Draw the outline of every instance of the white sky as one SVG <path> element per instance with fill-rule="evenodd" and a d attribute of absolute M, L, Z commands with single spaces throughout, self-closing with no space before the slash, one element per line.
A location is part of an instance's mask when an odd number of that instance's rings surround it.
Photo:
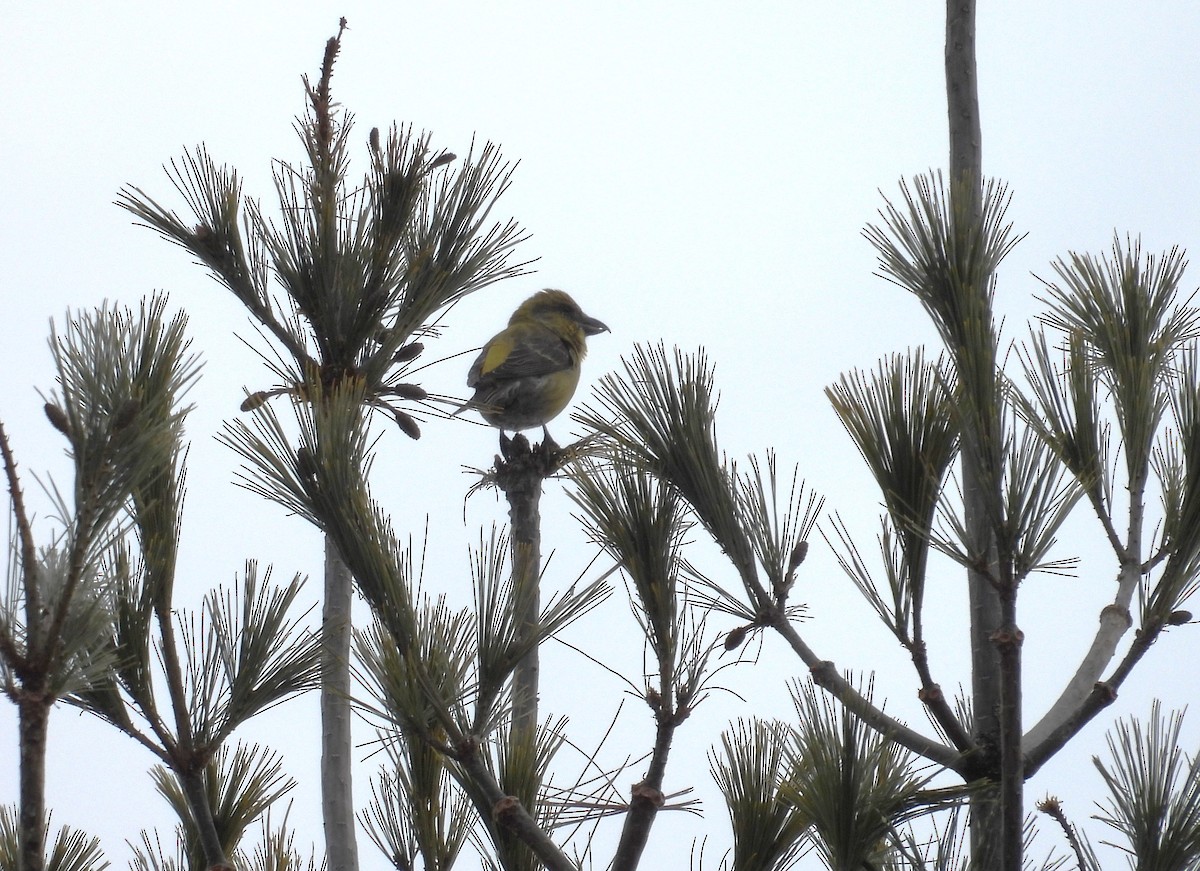
<path fill-rule="evenodd" d="M 314 530 L 229 483 L 238 463 L 213 437 L 243 394 L 270 381 L 259 362 L 233 335 L 254 336 L 239 305 L 178 250 L 137 227 L 111 201 L 125 182 L 177 204 L 160 165 L 201 141 L 245 176 L 247 193 L 270 197 L 270 158 L 300 158 L 291 119 L 303 109 L 300 74 L 313 76 L 340 14 L 350 19 L 333 92 L 356 115 L 359 169 L 369 128 L 400 121 L 433 131 L 433 145 L 465 154 L 472 137 L 496 141 L 521 166 L 500 208 L 532 231 L 522 255 L 539 258 L 536 274 L 491 288 L 454 311 L 430 359 L 478 347 L 528 293 L 547 285 L 566 289 L 614 331 L 593 339 L 580 398 L 639 341 L 706 349 L 717 368 L 722 446 L 735 458 L 773 446 L 859 533 L 863 551 L 872 552 L 879 496 L 821 393 L 840 373 L 934 336 L 916 301 L 872 275 L 875 257 L 859 232 L 902 178 L 945 165 L 942 3 L 859 3 L 409 3 L 7 4 L 0 11 L 0 81 L 4 82 L 0 231 L 5 321 L 0 409 L 32 495 L 44 469 L 66 482 L 62 445 L 39 409 L 53 376 L 45 341 L 49 319 L 114 298 L 130 305 L 157 288 L 189 312 L 194 346 L 208 360 L 191 423 L 190 487 L 178 605 L 194 607 L 212 584 L 231 583 L 246 557 L 275 565 L 277 579 L 311 573 L 310 601 L 317 601 L 320 543 Z M 1196 50 L 1200 40 L 1200 7 L 1187 3 L 1060 2 L 981 3 L 979 53 L 985 172 L 1008 181 L 1015 195 L 1009 217 L 1027 237 L 1002 268 L 997 303 L 1009 336 L 1022 336 L 1050 260 L 1071 250 L 1105 252 L 1114 232 L 1139 234 L 1150 252 L 1200 238 Z M 466 547 L 505 516 L 500 502 L 478 495 L 463 509 L 464 466 L 488 466 L 496 446 L 492 429 L 430 420 L 422 440 L 384 439 L 374 487 L 401 529 L 421 538 L 429 516 L 426 587 L 469 602 Z M 150 755 L 107 727 L 62 707 L 52 717 L 47 796 L 56 820 L 98 834 L 118 868 L 139 829 L 173 822 L 145 773 Z M 755 714 L 789 716 L 785 682 L 804 671 L 769 637 L 759 663 L 721 674 L 735 694 L 718 694 L 681 729 L 666 788 L 698 787 L 708 816 L 663 818 L 652 841 L 659 867 L 684 867 L 690 839 L 706 837 L 711 858 L 728 842 L 725 812 L 709 783 L 705 754 L 729 719 Z M 1060 554 L 1085 557 L 1078 579 L 1033 578 L 1022 597 L 1030 722 L 1056 694 L 1091 633 L 1116 569 L 1083 513 L 1065 534 Z M 890 710 L 923 727 L 912 673 L 817 539 L 795 594 L 811 606 L 804 634 L 821 655 L 857 672 L 875 669 Z M 283 749 L 288 772 L 302 782 L 291 817 L 301 844 L 319 840 L 316 698 L 280 707 L 238 735 Z M 569 714 L 582 744 L 606 722 L 623 698 L 621 684 L 577 656 L 553 647 L 544 655 L 544 710 Z M 1177 707 L 1196 700 L 1194 669 L 1178 669 L 1200 653 L 1194 626 L 1169 633 L 1151 652 L 1111 713 L 1144 716 L 1154 695 Z M 1101 716 L 1028 786 L 1029 801 L 1056 792 L 1078 822 L 1092 812 L 1100 781 L 1089 763 L 1113 717 Z M 943 566 L 931 591 L 935 671 L 947 689 L 967 678 L 961 574 Z M 637 683 L 641 649 L 618 597 L 573 629 L 568 638 L 608 657 Z M 543 500 L 552 589 L 571 581 L 590 559 L 559 484 Z M 620 736 L 607 758 L 646 751 L 652 737 L 649 714 L 627 697 Z M 1 707 L 0 801 L 16 800 L 15 709 Z M 466 359 L 429 368 L 426 388 L 461 394 Z M 373 759 L 361 765 L 356 782 L 364 803 Z M 697 557 L 713 575 L 729 571 L 713 553 Z M 363 868 L 385 867 L 364 837 Z M 571 427 L 565 416 L 552 427 L 561 442 Z"/>

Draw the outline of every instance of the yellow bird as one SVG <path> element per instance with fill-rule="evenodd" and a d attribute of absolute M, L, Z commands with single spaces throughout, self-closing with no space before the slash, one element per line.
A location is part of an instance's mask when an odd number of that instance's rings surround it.
<path fill-rule="evenodd" d="M 516 309 L 505 328 L 486 343 L 467 374 L 467 386 L 474 389 L 474 395 L 459 411 L 471 408 L 477 409 L 487 423 L 502 430 L 518 431 L 540 426 L 549 440 L 545 424 L 565 409 L 578 385 L 582 360 L 586 353 L 586 337 L 610 330 L 604 323 L 586 315 L 568 294 L 560 290 L 547 289 L 534 294 Z"/>

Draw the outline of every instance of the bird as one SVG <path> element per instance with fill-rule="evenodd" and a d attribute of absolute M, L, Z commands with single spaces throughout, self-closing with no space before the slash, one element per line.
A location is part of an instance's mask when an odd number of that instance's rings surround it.
<path fill-rule="evenodd" d="M 572 297 L 562 290 L 546 289 L 530 296 L 514 311 L 506 327 L 487 342 L 470 368 L 466 382 L 475 394 L 454 413 L 469 409 L 476 409 L 488 424 L 500 429 L 503 441 L 505 430 L 518 431 L 542 426 L 547 443 L 552 442 L 546 424 L 564 410 L 577 388 L 588 336 L 610 331 L 606 324 L 585 314 Z"/>

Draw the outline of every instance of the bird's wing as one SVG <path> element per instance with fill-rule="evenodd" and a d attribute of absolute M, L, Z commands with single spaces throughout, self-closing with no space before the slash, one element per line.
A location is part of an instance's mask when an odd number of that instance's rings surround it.
<path fill-rule="evenodd" d="M 485 347 L 469 371 L 467 383 L 468 387 L 477 387 L 484 383 L 553 373 L 572 367 L 575 362 L 569 346 L 554 332 L 538 324 L 513 325 L 493 338 Z"/>

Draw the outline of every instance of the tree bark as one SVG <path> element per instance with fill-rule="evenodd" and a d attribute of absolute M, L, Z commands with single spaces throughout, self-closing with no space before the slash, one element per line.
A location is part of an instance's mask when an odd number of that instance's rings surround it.
<path fill-rule="evenodd" d="M 551 457 L 550 445 L 544 444 L 531 448 L 522 436 L 516 436 L 506 454 L 502 472 L 498 472 L 497 479 L 509 505 L 510 530 L 512 553 L 512 589 L 519 628 L 519 639 L 524 642 L 537 636 L 540 626 L 540 501 L 543 481 L 552 471 L 557 461 Z M 513 674 L 513 728 L 532 739 L 538 724 L 538 700 L 540 665 L 538 645 L 534 643 L 515 668 Z"/>
<path fill-rule="evenodd" d="M 1099 616 L 1099 627 L 1090 647 L 1072 678 L 1056 701 L 1042 718 L 1030 731 L 1026 739 L 1027 747 L 1045 747 L 1049 752 L 1045 759 L 1059 748 L 1049 746 L 1052 735 L 1076 718 L 1093 695 L 1096 685 L 1116 653 L 1120 641 L 1133 625 L 1130 609 L 1132 599 L 1143 576 L 1142 559 L 1145 495 L 1148 472 L 1143 468 L 1131 477 L 1129 485 L 1130 500 L 1126 543 L 1117 547 L 1120 568 L 1117 579 L 1117 592 L 1112 602 L 1103 608 Z"/>
<path fill-rule="evenodd" d="M 952 183 L 968 183 L 977 195 L 981 195 L 982 179 L 981 125 L 979 107 L 975 42 L 976 0 L 947 0 L 945 64 L 948 106 L 950 162 L 950 179 Z"/>
<path fill-rule="evenodd" d="M 580 871 L 580 866 L 567 857 L 522 804 L 512 796 L 505 796 L 494 776 L 477 752 L 472 752 L 457 759 L 469 779 L 474 783 L 489 806 L 479 808 L 480 812 L 491 816 L 527 845 L 548 871 Z"/>
<path fill-rule="evenodd" d="M 993 636 L 1003 623 L 1001 601 L 986 572 L 968 570 L 968 587 L 970 618 L 972 727 L 973 738 L 983 753 L 982 770 L 997 782 L 973 793 L 970 802 L 971 855 L 976 867 L 990 871 L 1002 868 L 999 832 L 1002 818 L 1001 795 L 996 775 L 999 771 L 1002 744 L 1000 715 L 1002 700 L 1002 672 L 999 654 Z M 962 465 L 964 517 L 973 552 L 987 554 L 986 560 L 994 570 L 997 560 L 989 523 L 987 505 L 988 494 L 983 487 L 974 451 L 979 449 L 968 445 L 968 438 L 977 439 L 977 435 L 965 433 Z"/>
<path fill-rule="evenodd" d="M 32 693 L 26 688 L 21 688 L 18 703 L 18 723 L 20 754 L 19 793 L 19 860 L 22 871 L 43 871 L 45 864 L 46 819 L 45 796 L 45 763 L 50 709 L 41 693 Z"/>
<path fill-rule="evenodd" d="M 973 553 L 985 556 L 989 571 L 970 571 L 968 579 L 971 623 L 973 732 L 980 747 L 995 754 L 995 767 L 986 759 L 984 769 L 999 770 L 999 790 L 983 790 L 972 799 L 971 830 L 972 857 L 980 868 L 1020 871 L 1022 854 L 1019 826 L 1015 843 L 1003 822 L 1021 814 L 1023 772 L 1020 765 L 1020 643 L 1002 644 L 1020 636 L 1015 624 L 1015 589 L 1010 591 L 1012 608 L 1007 614 L 992 580 L 999 578 L 989 502 L 993 495 L 981 479 L 978 458 L 997 450 L 986 432 L 964 432 L 963 437 L 963 479 L 964 517 Z M 955 211 L 960 220 L 982 223 L 982 151 L 975 39 L 976 0 L 947 0 L 945 60 L 949 138 L 949 174 Z"/>
<path fill-rule="evenodd" d="M 353 750 L 351 721 L 350 648 L 352 631 L 351 612 L 353 585 L 352 575 L 329 536 L 325 540 L 325 578 L 322 620 L 322 657 L 323 665 L 320 701 L 322 732 L 321 779 L 322 789 L 322 807 L 326 842 L 327 868 L 331 871 L 356 871 L 358 864 L 352 782 Z"/>
<path fill-rule="evenodd" d="M 1001 867 L 1006 871 L 1023 871 L 1023 786 L 1025 777 L 1022 738 L 1023 721 L 1022 704 L 1022 635 L 1016 620 L 1017 583 L 1012 579 L 1010 589 L 1003 591 L 1002 625 L 993 638 L 999 656 L 1001 681 L 1000 688 L 1000 821 Z"/>
<path fill-rule="evenodd" d="M 230 866 L 216 829 L 205 783 L 204 767 L 189 766 L 186 770 L 178 771 L 177 774 L 191 812 L 207 867 L 211 869 Z"/>

